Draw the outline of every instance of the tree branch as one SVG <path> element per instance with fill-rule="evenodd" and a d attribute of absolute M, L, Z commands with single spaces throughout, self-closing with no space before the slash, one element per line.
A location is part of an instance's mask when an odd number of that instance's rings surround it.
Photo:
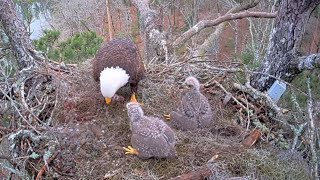
<path fill-rule="evenodd" d="M 199 22 L 194 26 L 184 33 L 174 41 L 173 46 L 175 47 L 179 47 L 194 35 L 199 32 L 203 29 L 209 27 L 215 26 L 220 24 L 221 23 L 232 20 L 246 18 L 250 17 L 259 18 L 275 18 L 277 14 L 275 11 L 275 13 L 261 12 L 252 12 L 247 11 L 243 12 L 230 14 L 226 14 L 214 20 L 204 20 Z"/>
<path fill-rule="evenodd" d="M 314 178 L 316 179 L 319 177 L 318 174 L 318 157 L 316 149 L 315 136 L 315 132 L 316 128 L 315 127 L 314 118 L 313 114 L 314 108 L 310 84 L 310 78 L 307 79 L 308 98 L 308 113 L 310 121 L 309 124 L 309 137 L 311 142 L 310 142 L 311 160 L 312 169 L 311 172 Z"/>
<path fill-rule="evenodd" d="M 297 66 L 296 67 L 298 70 L 302 72 L 304 70 L 311 70 L 316 68 L 320 68 L 320 53 L 316 54 L 313 54 L 306 56 L 299 57 L 297 62 L 298 62 Z"/>
<path fill-rule="evenodd" d="M 234 83 L 233 86 L 237 89 L 241 91 L 245 92 L 251 95 L 254 99 L 259 100 L 263 100 L 266 104 L 272 110 L 277 114 L 282 114 L 283 110 L 284 109 L 282 109 L 276 105 L 268 95 L 261 92 L 257 90 L 252 87 L 251 87 L 249 83 L 244 84 L 246 85 L 237 84 L 239 83 Z"/>
<path fill-rule="evenodd" d="M 222 22 L 224 23 L 221 23 L 216 27 L 214 32 L 210 34 L 208 38 L 206 38 L 204 42 L 200 46 L 195 49 L 197 50 L 193 53 L 193 57 L 194 56 L 204 57 L 202 56 L 209 50 L 218 49 L 218 47 L 220 36 L 227 24 L 227 22 Z M 253 0 L 249 1 L 245 1 L 247 2 L 243 4 L 238 4 L 238 5 L 230 9 L 226 14 L 237 13 L 241 11 L 247 10 L 256 6 L 259 4 L 260 0 Z"/>
<path fill-rule="evenodd" d="M 108 26 L 109 40 L 111 41 L 113 39 L 114 35 L 112 27 L 112 20 L 110 12 L 110 5 L 109 0 L 106 0 L 106 10 L 107 16 Z"/>

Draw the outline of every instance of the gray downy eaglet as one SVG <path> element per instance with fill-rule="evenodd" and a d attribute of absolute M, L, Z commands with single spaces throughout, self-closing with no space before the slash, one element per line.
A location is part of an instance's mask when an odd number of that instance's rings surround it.
<path fill-rule="evenodd" d="M 187 130 L 191 130 L 199 128 L 203 128 L 207 127 L 211 125 L 214 117 L 213 116 L 212 110 L 207 98 L 200 92 L 200 83 L 195 77 L 191 76 L 185 79 L 184 85 L 188 86 L 189 91 L 185 93 L 182 97 L 180 106 L 178 107 L 177 111 L 172 111 L 169 115 L 165 115 L 168 121 L 170 119 L 173 126 L 178 129 Z"/>
<path fill-rule="evenodd" d="M 127 154 L 133 154 L 138 156 L 139 158 L 146 159 L 153 157 L 158 158 L 172 158 L 176 157 L 175 142 L 175 135 L 172 129 L 162 120 L 158 118 L 145 116 L 143 111 L 139 103 L 132 101 L 126 105 L 128 114 L 130 121 L 130 128 L 132 132 L 131 141 L 132 147 L 128 145 L 128 148 L 124 148 Z"/>

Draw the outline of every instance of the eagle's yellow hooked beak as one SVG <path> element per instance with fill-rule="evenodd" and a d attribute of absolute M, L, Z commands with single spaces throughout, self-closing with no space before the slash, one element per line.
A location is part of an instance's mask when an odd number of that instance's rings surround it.
<path fill-rule="evenodd" d="M 111 104 L 112 98 L 110 98 L 106 97 L 105 100 L 106 104 L 109 105 Z"/>

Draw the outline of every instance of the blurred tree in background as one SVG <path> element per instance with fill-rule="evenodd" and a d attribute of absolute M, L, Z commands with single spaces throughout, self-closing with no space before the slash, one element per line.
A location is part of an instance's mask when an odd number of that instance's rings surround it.
<path fill-rule="evenodd" d="M 59 37 L 61 32 L 54 30 L 46 30 L 43 37 L 38 40 L 34 40 L 33 43 L 37 51 L 38 50 L 46 53 L 49 59 L 62 61 L 66 63 L 77 63 L 82 62 L 87 59 L 93 57 L 103 41 L 103 37 L 99 36 L 94 32 L 86 32 L 78 33 L 71 37 L 61 42 L 58 42 Z"/>

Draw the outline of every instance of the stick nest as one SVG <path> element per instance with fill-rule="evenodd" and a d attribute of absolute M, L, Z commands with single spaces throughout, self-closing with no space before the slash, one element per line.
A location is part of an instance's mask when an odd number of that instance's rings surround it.
<path fill-rule="evenodd" d="M 244 127 L 239 126 L 237 122 L 233 120 L 233 113 L 234 109 L 223 104 L 221 99 L 225 94 L 211 84 L 212 79 L 229 79 L 219 72 L 206 70 L 206 64 L 200 63 L 192 64 L 185 61 L 175 61 L 168 63 L 157 63 L 151 62 L 146 64 L 146 76 L 139 84 L 138 100 L 144 103 L 143 109 L 146 115 L 157 116 L 162 118 L 162 114 L 175 110 L 180 99 L 181 84 L 188 75 L 195 75 L 203 85 L 200 89 L 210 101 L 215 115 L 215 122 L 213 126 L 206 129 L 191 131 L 183 131 L 175 130 L 176 134 L 178 158 L 170 160 L 158 159 L 141 160 L 136 157 L 124 155 L 122 147 L 130 145 L 130 132 L 127 115 L 124 103 L 118 103 L 111 106 L 110 113 L 106 116 L 104 100 L 100 92 L 98 83 L 93 80 L 90 60 L 67 72 L 55 71 L 47 71 L 37 74 L 45 74 L 49 79 L 41 80 L 42 87 L 46 89 L 38 89 L 30 83 L 26 87 L 31 89 L 25 91 L 28 97 L 34 96 L 34 101 L 43 99 L 40 113 L 28 116 L 24 116 L 31 126 L 39 132 L 34 136 L 17 136 L 11 143 L 19 147 L 15 153 L 15 157 L 28 156 L 34 152 L 41 155 L 33 160 L 28 159 L 25 174 L 51 177 L 77 179 L 169 179 L 190 171 L 196 171 L 203 167 L 209 167 L 212 179 L 224 179 L 229 177 L 290 178 L 308 179 L 308 172 L 304 165 L 298 164 L 294 158 L 284 160 L 275 155 L 280 151 L 267 149 L 263 143 L 256 145 L 256 149 L 248 149 L 241 145 L 241 141 L 248 132 Z M 119 94 L 124 96 L 127 103 L 130 95 L 129 86 L 120 90 Z M 8 125 L 4 134 L 8 134 L 11 130 L 15 133 L 19 126 Z M 30 110 L 39 109 L 37 105 L 30 103 L 31 99 L 27 98 L 27 106 Z M 35 131 L 21 119 L 22 128 L 26 127 L 31 131 Z M 2 142 L 1 146 L 5 149 L 10 147 L 10 140 L 6 147 Z M 13 154 L 7 150 L 7 156 L 12 158 Z M 32 141 L 40 137 L 46 137 L 40 141 Z M 38 169 L 45 169 L 42 175 Z M 44 160 L 47 153 L 51 154 Z M 26 150 L 32 148 L 31 153 Z M 32 117 L 37 117 L 33 122 Z M 19 117 L 18 113 L 13 116 Z M 15 162 L 20 162 L 16 158 Z M 14 163 L 11 167 L 15 167 Z"/>

